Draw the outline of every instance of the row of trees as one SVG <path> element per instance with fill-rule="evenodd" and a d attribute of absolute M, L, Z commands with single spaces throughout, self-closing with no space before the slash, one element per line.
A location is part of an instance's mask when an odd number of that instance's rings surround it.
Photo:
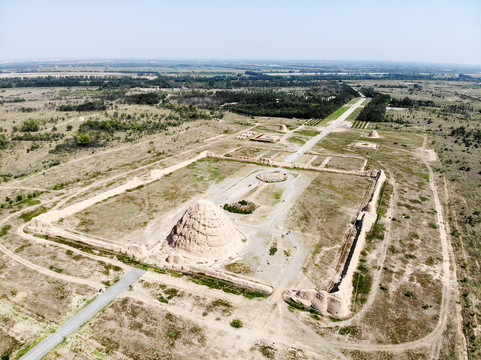
<path fill-rule="evenodd" d="M 380 93 L 371 88 L 361 88 L 361 93 L 372 98 L 368 105 L 362 110 L 357 119 L 357 120 L 361 121 L 370 122 L 381 122 L 385 121 L 385 116 L 387 104 L 390 102 L 391 98 L 389 95 Z"/>
<path fill-rule="evenodd" d="M 130 104 L 149 105 L 154 105 L 158 104 L 161 100 L 166 98 L 167 95 L 164 93 L 153 92 L 150 92 L 146 93 L 136 94 L 130 95 L 125 97 L 125 102 Z"/>
<path fill-rule="evenodd" d="M 163 99 L 166 97 L 166 93 L 152 92 L 129 95 L 125 95 L 128 90 L 122 89 L 119 90 L 107 91 L 101 91 L 96 97 L 100 98 L 92 101 L 87 101 L 82 104 L 77 105 L 71 104 L 62 105 L 57 108 L 58 111 L 76 111 L 80 112 L 93 111 L 104 111 L 108 108 L 104 100 L 108 100 L 112 101 L 117 100 L 121 102 L 129 104 L 148 105 L 156 105 Z"/>
<path fill-rule="evenodd" d="M 24 134 L 12 135 L 11 141 L 12 140 L 27 141 L 50 141 L 57 140 L 62 138 L 66 135 L 62 133 L 51 132 L 35 133 L 33 133 L 28 132 Z"/>
<path fill-rule="evenodd" d="M 79 132 L 87 133 L 91 131 L 98 131 L 107 133 L 112 134 L 116 132 L 122 132 L 129 131 L 151 133 L 166 130 L 168 122 L 154 121 L 148 120 L 139 122 L 137 121 L 125 121 L 119 120 L 112 119 L 108 120 L 102 120 L 100 121 L 88 120 L 82 123 L 79 127 Z"/>
<path fill-rule="evenodd" d="M 62 105 L 58 107 L 58 111 L 76 111 L 80 112 L 87 111 L 105 111 L 107 108 L 105 104 L 102 100 L 97 100 L 93 101 L 89 101 L 82 103 L 84 104 L 74 105 L 72 104 Z"/>
<path fill-rule="evenodd" d="M 429 107 L 434 107 L 435 103 L 431 100 L 415 100 L 408 97 L 403 98 L 405 99 L 400 99 L 392 98 L 389 105 L 393 107 L 411 108 L 416 107 L 426 106 Z"/>

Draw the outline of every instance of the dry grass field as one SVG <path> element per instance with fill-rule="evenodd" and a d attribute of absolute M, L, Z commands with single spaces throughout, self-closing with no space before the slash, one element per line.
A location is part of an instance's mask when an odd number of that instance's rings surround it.
<path fill-rule="evenodd" d="M 17 358 L 93 300 L 100 289 L 110 288 L 133 266 L 145 267 L 147 273 L 44 358 L 49 359 L 363 359 L 476 359 L 480 357 L 481 271 L 479 263 L 481 220 L 481 144 L 476 136 L 481 121 L 479 83 L 437 80 L 348 80 L 353 88 L 370 87 L 401 100 L 406 97 L 419 101 L 433 101 L 434 105 L 386 110 L 387 122 L 369 124 L 367 129 L 352 128 L 350 122 L 335 123 L 337 117 L 349 107 L 341 107 L 328 118 L 334 129 L 321 122 L 316 127 L 302 126 L 307 119 L 246 116 L 230 112 L 219 106 L 208 109 L 177 103 L 137 104 L 105 97 L 106 110 L 59 111 L 59 106 L 84 104 L 116 93 L 96 87 L 9 88 L 0 90 L 0 132 L 8 140 L 0 152 L 0 351 L 3 360 Z M 148 254 L 149 263 L 79 242 L 45 236 L 25 227 L 37 216 L 70 206 L 123 185 L 134 178 L 147 180 L 151 171 L 164 169 L 190 159 L 206 150 L 228 159 L 204 158 L 154 181 L 103 200 L 54 224 L 71 230 L 127 244 L 145 244 L 153 253 L 187 208 L 201 198 L 210 198 L 247 239 L 242 250 L 226 262 L 213 260 L 209 270 L 234 272 L 272 287 L 274 293 L 266 296 L 206 276 L 197 278 L 192 271 L 165 269 L 164 253 Z M 327 289 L 340 265 L 341 249 L 355 232 L 356 217 L 369 200 L 374 180 L 358 173 L 366 163 L 366 170 L 382 169 L 387 177 L 376 208 L 377 219 L 366 238 L 353 279 L 351 314 L 346 318 L 324 317 L 312 309 L 286 303 L 281 296 L 286 289 Z M 282 169 L 227 158 L 238 156 L 284 161 L 321 132 L 327 135 L 310 149 L 320 154 L 300 153 L 294 162 L 326 168 L 308 171 L 286 166 Z M 262 143 L 234 138 L 247 130 L 280 136 L 276 143 Z M 231 213 L 221 209 L 223 203 L 251 201 L 257 206 L 251 214 Z M 255 177 L 258 172 L 285 171 L 285 182 L 265 183 Z M 189 89 L 164 90 L 165 99 L 174 99 Z M 359 141 L 377 144 L 375 151 L 356 148 L 352 145 Z M 234 69 L 206 68 L 195 71 L 224 74 Z M 38 121 L 36 131 L 23 131 L 30 118 Z M 84 130 L 93 140 L 87 147 L 78 140 Z M 121 90 L 130 95 L 153 90 Z M 373 128 L 380 138 L 366 138 Z M 280 131 L 279 124 L 286 124 L 288 133 Z M 346 102 L 353 107 L 359 97 Z M 360 110 L 347 120 L 353 122 Z"/>
<path fill-rule="evenodd" d="M 160 219 L 184 202 L 198 196 L 203 193 L 212 185 L 228 177 L 234 175 L 246 165 L 242 163 L 217 160 L 201 160 L 162 178 L 161 180 L 106 200 L 91 207 L 82 213 L 76 215 L 72 218 L 64 219 L 63 223 L 73 227 L 80 231 L 99 236 L 127 242 L 139 235 L 139 230 L 146 227 L 152 219 Z"/>

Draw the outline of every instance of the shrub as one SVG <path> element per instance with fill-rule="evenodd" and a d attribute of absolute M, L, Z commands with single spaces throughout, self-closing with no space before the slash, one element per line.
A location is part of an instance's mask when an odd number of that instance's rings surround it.
<path fill-rule="evenodd" d="M 0 149 L 6 148 L 8 143 L 8 141 L 4 134 L 0 134 Z"/>
<path fill-rule="evenodd" d="M 32 118 L 27 119 L 29 120 L 24 121 L 23 126 L 22 124 L 21 131 L 24 132 L 35 132 L 39 130 L 39 121 Z"/>
<path fill-rule="evenodd" d="M 3 226 L 0 230 L 0 236 L 3 236 L 7 234 L 11 227 L 11 225 L 7 225 Z"/>
<path fill-rule="evenodd" d="M 271 256 L 275 255 L 275 254 L 277 251 L 278 250 L 276 245 L 274 245 L 269 249 L 269 253 Z"/>
<path fill-rule="evenodd" d="M 180 336 L 180 332 L 176 330 L 169 330 L 167 334 L 170 338 L 175 339 L 176 339 Z"/>
<path fill-rule="evenodd" d="M 230 212 L 244 214 L 250 214 L 255 210 L 257 206 L 253 203 L 245 200 L 242 200 L 237 203 L 229 204 L 224 204 L 223 209 Z"/>
<path fill-rule="evenodd" d="M 230 325 L 235 328 L 239 328 L 243 327 L 243 323 L 239 320 L 237 319 L 235 319 L 231 321 Z"/>
<path fill-rule="evenodd" d="M 81 146 L 85 146 L 89 145 L 92 141 L 91 137 L 87 134 L 83 133 L 80 133 L 77 138 L 76 140 L 77 144 Z"/>

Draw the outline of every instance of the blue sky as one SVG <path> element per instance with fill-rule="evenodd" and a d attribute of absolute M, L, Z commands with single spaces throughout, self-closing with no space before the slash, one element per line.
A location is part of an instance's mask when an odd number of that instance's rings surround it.
<path fill-rule="evenodd" d="M 180 59 L 222 59 L 317 60 L 345 60 L 408 61 L 468 64 L 481 65 L 481 0 L 453 0 L 447 1 L 413 0 L 322 0 L 318 1 L 300 0 L 295 1 L 251 0 L 176 0 L 62 0 L 0 0 L 0 60 L 37 59 L 133 58 Z"/>

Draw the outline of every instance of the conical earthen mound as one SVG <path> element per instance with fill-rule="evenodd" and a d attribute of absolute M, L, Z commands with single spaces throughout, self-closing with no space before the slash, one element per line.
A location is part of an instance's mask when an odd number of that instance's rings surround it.
<path fill-rule="evenodd" d="M 242 245 L 242 235 L 222 210 L 210 201 L 202 200 L 189 207 L 173 229 L 168 237 L 168 244 L 175 249 L 183 250 L 193 255 L 212 258 L 213 257 L 224 257 L 235 254 Z"/>
<path fill-rule="evenodd" d="M 368 137 L 371 138 L 379 138 L 379 135 L 377 131 L 376 130 L 372 130 L 369 134 Z"/>

